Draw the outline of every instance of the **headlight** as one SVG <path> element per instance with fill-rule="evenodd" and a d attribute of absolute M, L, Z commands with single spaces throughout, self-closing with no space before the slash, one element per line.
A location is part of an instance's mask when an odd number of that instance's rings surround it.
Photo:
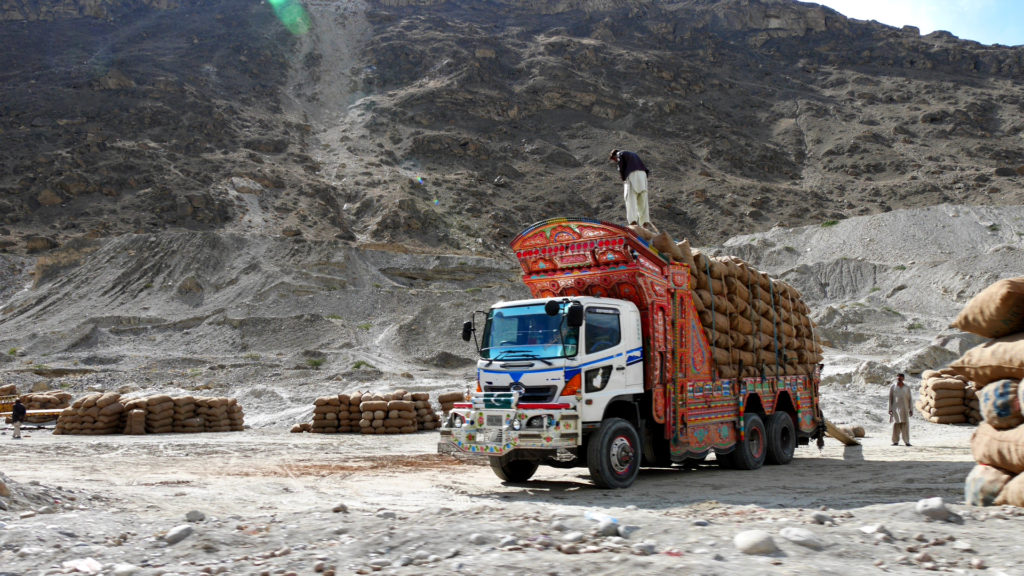
<path fill-rule="evenodd" d="M 511 429 L 515 431 L 519 431 L 521 429 L 522 425 L 521 421 L 517 418 L 513 418 L 511 422 Z"/>
<path fill-rule="evenodd" d="M 451 419 L 451 423 L 453 427 L 458 428 L 462 428 L 465 422 L 464 418 L 457 414 L 452 414 Z"/>
<path fill-rule="evenodd" d="M 555 420 L 553 416 L 549 415 L 540 415 L 538 416 L 534 416 L 528 419 L 526 423 L 526 428 L 533 429 L 552 428 L 555 424 Z"/>

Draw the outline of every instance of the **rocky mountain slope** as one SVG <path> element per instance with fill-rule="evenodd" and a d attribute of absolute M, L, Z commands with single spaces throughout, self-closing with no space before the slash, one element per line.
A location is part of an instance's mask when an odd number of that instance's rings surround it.
<path fill-rule="evenodd" d="M 10 380 L 108 388 L 218 388 L 261 382 L 256 394 L 279 406 L 284 383 L 331 387 L 396 380 L 421 389 L 461 383 L 473 350 L 452 337 L 462 319 L 496 299 L 524 296 L 505 250 L 508 239 L 531 222 L 561 214 L 622 221 L 621 185 L 605 157 L 612 146 L 638 150 L 652 169 L 652 218 L 660 227 L 699 246 L 728 243 L 724 248 L 791 280 L 807 294 L 831 343 L 830 362 L 880 377 L 895 367 L 942 360 L 961 340 L 943 329 L 961 303 L 988 280 L 1020 271 L 1018 206 L 1024 203 L 1024 48 L 980 45 L 948 35 L 853 21 L 818 5 L 778 0 L 565 0 L 549 2 L 498 0 L 310 0 L 301 27 L 288 29 L 270 4 L 247 0 L 0 0 L 0 229 L 0 368 Z M 295 389 L 304 403 L 313 389 Z"/>

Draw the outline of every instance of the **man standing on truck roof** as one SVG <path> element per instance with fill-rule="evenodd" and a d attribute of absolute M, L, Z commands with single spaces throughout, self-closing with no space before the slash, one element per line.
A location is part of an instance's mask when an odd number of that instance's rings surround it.
<path fill-rule="evenodd" d="M 11 418 L 13 423 L 13 430 L 12 439 L 21 439 L 21 426 L 26 416 L 27 409 L 21 402 L 20 398 L 16 399 L 12 408 L 12 414 Z"/>
<path fill-rule="evenodd" d="M 912 394 L 910 388 L 904 382 L 904 374 L 900 373 L 897 377 L 897 381 L 889 387 L 889 401 L 888 405 L 890 420 L 893 424 L 892 437 L 892 445 L 897 446 L 901 435 L 906 446 L 911 446 L 909 439 L 909 422 L 912 404 Z"/>
<path fill-rule="evenodd" d="M 617 164 L 620 176 L 624 184 L 624 197 L 627 215 L 627 222 L 631 225 L 639 225 L 647 228 L 651 227 L 649 215 L 647 179 L 649 171 L 636 153 L 626 150 L 613 149 L 609 156 L 609 161 Z"/>

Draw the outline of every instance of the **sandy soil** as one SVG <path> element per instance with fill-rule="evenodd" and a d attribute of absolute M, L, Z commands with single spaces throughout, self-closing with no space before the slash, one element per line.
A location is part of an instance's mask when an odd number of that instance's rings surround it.
<path fill-rule="evenodd" d="M 528 485 L 502 485 L 488 467 L 435 454 L 436 433 L 389 437 L 293 434 L 272 430 L 196 435 L 79 437 L 53 436 L 46 430 L 30 430 L 17 446 L 6 435 L 0 439 L 15 452 L 2 465 L 14 495 L 10 512 L 0 512 L 0 574 L 48 574 L 77 568 L 110 574 L 309 573 L 314 570 L 358 573 L 659 574 L 678 569 L 721 574 L 750 570 L 767 574 L 861 573 L 875 569 L 909 574 L 923 569 L 968 570 L 987 565 L 987 574 L 1017 573 L 1024 568 L 1024 557 L 1002 541 L 1024 526 L 1019 510 L 962 507 L 964 477 L 973 465 L 967 443 L 972 428 L 913 423 L 914 447 L 890 447 L 884 424 L 870 427 L 862 447 L 844 447 L 830 438 L 823 449 L 800 447 L 792 465 L 745 472 L 719 469 L 712 462 L 692 470 L 645 470 L 631 490 L 611 491 L 594 489 L 583 469 L 561 470 L 542 468 Z M 770 555 L 745 555 L 733 545 L 735 534 L 754 528 L 770 533 L 779 549 Z M 917 499 L 940 496 L 964 519 L 961 523 L 930 521 L 913 510 Z M 786 539 L 784 528 L 810 529 L 818 544 L 809 548 Z M 613 517 L 624 537 L 597 534 L 606 517 Z M 172 545 L 166 541 L 181 524 L 191 526 L 192 534 Z M 810 516 L 820 508 L 836 523 L 817 524 Z M 205 519 L 187 523 L 186 512 L 201 511 Z M 60 501 L 44 508 L 46 498 Z"/>

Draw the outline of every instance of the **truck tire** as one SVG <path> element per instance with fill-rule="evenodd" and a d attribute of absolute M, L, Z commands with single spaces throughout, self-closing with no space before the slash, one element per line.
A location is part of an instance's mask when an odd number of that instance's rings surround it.
<path fill-rule="evenodd" d="M 792 420 L 786 412 L 777 412 L 768 417 L 766 429 L 767 445 L 766 463 L 781 465 L 788 464 L 793 458 L 796 445 L 796 437 L 795 428 Z"/>
<path fill-rule="evenodd" d="M 744 416 L 744 440 L 738 443 L 736 447 L 727 457 L 728 467 L 743 470 L 752 470 L 760 468 L 764 463 L 767 452 L 767 436 L 764 424 L 759 415 L 751 413 Z"/>
<path fill-rule="evenodd" d="M 621 418 L 611 418 L 604 421 L 599 428 L 589 439 L 587 460 L 591 478 L 598 487 L 620 489 L 629 487 L 637 477 L 642 459 L 642 450 L 638 433 L 631 423 Z"/>
<path fill-rule="evenodd" d="M 511 483 L 522 483 L 527 481 L 531 478 L 538 468 L 538 462 L 529 460 L 511 458 L 508 454 L 504 456 L 495 456 L 489 457 L 489 461 L 491 469 L 501 480 Z"/>

